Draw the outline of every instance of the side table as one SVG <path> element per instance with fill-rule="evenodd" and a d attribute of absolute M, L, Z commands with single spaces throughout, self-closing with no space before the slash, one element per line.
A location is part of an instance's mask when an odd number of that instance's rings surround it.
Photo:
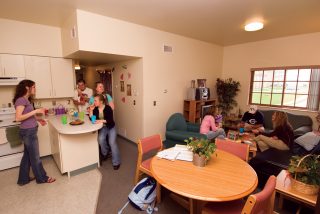
<path fill-rule="evenodd" d="M 282 170 L 277 177 L 276 188 L 276 192 L 280 193 L 279 194 L 279 208 L 282 209 L 283 205 L 283 197 L 289 198 L 312 207 L 315 207 L 317 199 L 317 195 L 307 195 L 299 192 L 292 188 L 291 181 L 289 177 L 287 177 L 287 172 L 286 170 Z M 301 206 L 297 212 L 298 213 L 300 213 Z"/>

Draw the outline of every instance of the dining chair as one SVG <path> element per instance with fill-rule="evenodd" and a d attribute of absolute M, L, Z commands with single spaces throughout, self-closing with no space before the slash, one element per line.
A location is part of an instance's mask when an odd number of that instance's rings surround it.
<path fill-rule="evenodd" d="M 255 194 L 250 195 L 246 201 L 246 202 L 242 199 L 237 200 L 233 201 L 225 202 L 207 203 L 202 209 L 202 214 L 273 214 L 275 194 L 276 178 L 274 175 L 271 175 L 265 185 L 263 190 Z"/>
<path fill-rule="evenodd" d="M 218 149 L 228 152 L 234 155 L 247 162 L 248 162 L 249 154 L 249 145 L 241 143 L 237 143 L 227 139 L 216 138 L 215 143 Z"/>
<path fill-rule="evenodd" d="M 137 144 L 138 148 L 138 156 L 134 183 L 137 184 L 141 178 L 142 174 L 146 174 L 150 176 L 153 176 L 150 168 L 152 157 L 151 155 L 157 152 L 162 150 L 163 146 L 162 140 L 160 134 L 156 134 L 148 137 L 143 138 L 138 140 Z M 161 185 L 158 184 L 158 181 L 157 184 L 157 202 L 159 203 L 161 200 Z"/>

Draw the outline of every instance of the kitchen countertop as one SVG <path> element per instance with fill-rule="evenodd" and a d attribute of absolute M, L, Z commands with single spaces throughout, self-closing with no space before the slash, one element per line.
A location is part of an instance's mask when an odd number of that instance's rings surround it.
<path fill-rule="evenodd" d="M 70 117 L 67 114 L 67 119 L 68 121 L 66 125 L 62 124 L 61 120 L 61 116 L 63 115 L 58 115 L 56 116 L 50 116 L 46 117 L 46 120 L 61 134 L 69 134 L 71 135 L 76 134 L 80 134 L 97 131 L 98 130 L 104 125 L 100 124 L 92 124 L 87 115 L 85 116 L 84 120 L 84 124 L 78 125 L 71 125 L 69 124 L 71 121 Z"/>

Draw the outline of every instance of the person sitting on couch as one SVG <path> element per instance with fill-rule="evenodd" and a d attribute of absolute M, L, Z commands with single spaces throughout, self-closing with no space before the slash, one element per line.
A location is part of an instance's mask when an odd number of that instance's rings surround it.
<path fill-rule="evenodd" d="M 200 133 L 203 134 L 207 135 L 207 137 L 209 140 L 213 139 L 217 137 L 221 138 L 225 138 L 226 136 L 224 129 L 216 126 L 215 120 L 212 112 L 208 112 L 204 117 L 201 123 L 200 129 Z"/>
<path fill-rule="evenodd" d="M 272 120 L 274 129 L 271 133 L 264 133 L 254 138 L 254 139 L 257 143 L 260 150 L 262 152 L 270 148 L 270 147 L 275 148 L 281 150 L 289 150 L 291 147 L 293 143 L 294 138 L 294 134 L 291 126 L 288 121 L 288 118 L 286 113 L 281 111 L 275 111 L 272 116 Z"/>
<path fill-rule="evenodd" d="M 264 118 L 263 114 L 259 111 L 258 112 L 258 107 L 255 105 L 250 105 L 249 110 L 250 111 L 245 112 L 241 120 L 240 127 L 245 129 L 245 131 L 251 131 L 257 134 L 260 132 L 264 132 L 264 128 L 263 126 L 264 122 Z"/>

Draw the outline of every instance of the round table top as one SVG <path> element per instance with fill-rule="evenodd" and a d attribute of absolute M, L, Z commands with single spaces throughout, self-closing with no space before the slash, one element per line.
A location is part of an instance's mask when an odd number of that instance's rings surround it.
<path fill-rule="evenodd" d="M 248 163 L 229 153 L 217 149 L 216 151 L 212 156 L 205 167 L 200 167 L 194 166 L 192 162 L 182 161 L 178 160 L 172 161 L 165 159 L 159 159 L 157 156 L 153 157 L 151 164 L 151 170 L 155 179 L 164 187 L 180 195 L 190 198 L 205 201 L 228 201 L 242 198 L 248 195 L 254 191 L 258 183 L 257 174 Z"/>

